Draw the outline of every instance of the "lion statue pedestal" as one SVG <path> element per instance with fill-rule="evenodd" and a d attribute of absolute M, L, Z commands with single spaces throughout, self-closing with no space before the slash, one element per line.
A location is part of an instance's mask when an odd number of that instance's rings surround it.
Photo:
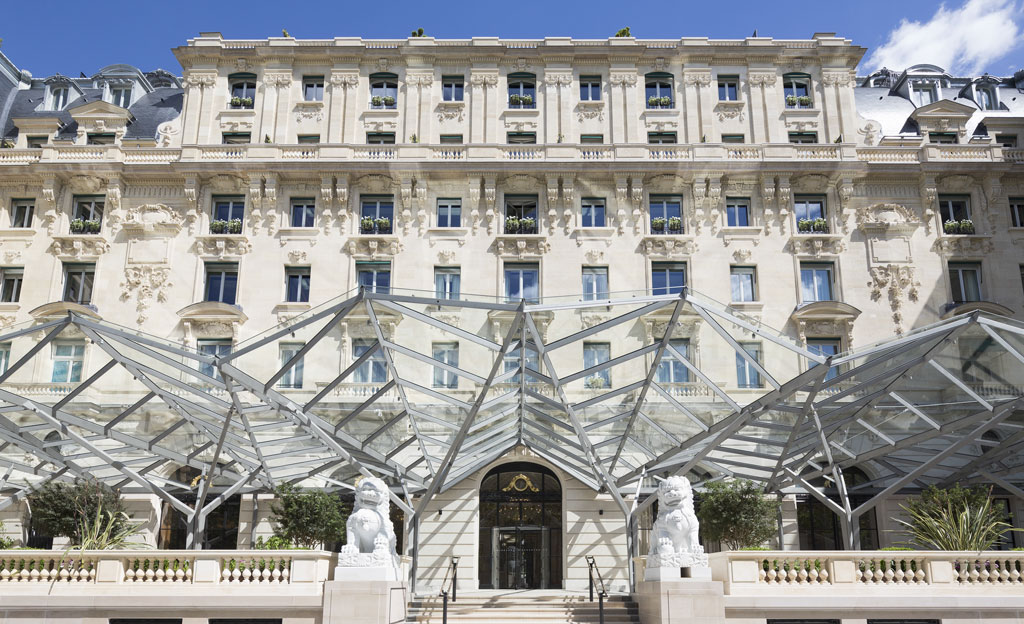
<path fill-rule="evenodd" d="M 699 523 L 694 511 L 692 488 L 687 478 L 674 476 L 660 483 L 658 489 L 658 513 L 652 529 L 644 577 L 646 581 L 658 581 L 684 578 L 711 579 L 708 558 L 698 540 Z"/>
<path fill-rule="evenodd" d="M 384 581 L 401 581 L 400 560 L 396 552 L 396 538 L 389 513 L 390 507 L 387 487 L 383 480 L 375 477 L 369 477 L 360 481 L 356 489 L 354 509 L 346 522 L 346 544 L 341 548 L 335 573 L 335 580 Z"/>

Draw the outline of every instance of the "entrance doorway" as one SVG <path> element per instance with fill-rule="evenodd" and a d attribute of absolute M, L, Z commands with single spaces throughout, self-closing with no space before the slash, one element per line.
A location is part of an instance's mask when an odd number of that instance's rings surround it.
<path fill-rule="evenodd" d="M 535 589 L 560 588 L 562 584 L 562 499 L 560 482 L 550 469 L 532 463 L 518 462 L 500 466 L 490 471 L 481 484 L 480 499 L 479 583 L 481 588 L 494 589 Z"/>

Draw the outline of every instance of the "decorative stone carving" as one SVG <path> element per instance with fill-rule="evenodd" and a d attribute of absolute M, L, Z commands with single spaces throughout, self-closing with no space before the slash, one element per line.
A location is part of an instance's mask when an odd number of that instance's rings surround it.
<path fill-rule="evenodd" d="M 686 477 L 672 476 L 660 483 L 658 489 L 658 514 L 653 525 L 650 541 L 651 545 L 646 564 L 646 580 L 660 580 L 659 571 L 666 579 L 674 577 L 679 578 L 679 568 L 708 568 L 708 558 L 698 540 L 699 523 L 694 511 L 692 489 L 689 481 Z"/>
<path fill-rule="evenodd" d="M 589 250 L 584 254 L 586 259 L 589 264 L 597 264 L 604 261 L 605 257 L 605 252 L 598 250 Z"/>
<path fill-rule="evenodd" d="M 438 258 L 439 262 L 443 265 L 452 265 L 454 262 L 456 251 L 450 249 L 438 250 Z"/>
<path fill-rule="evenodd" d="M 127 210 L 126 217 L 122 227 L 130 234 L 150 234 L 159 233 L 176 234 L 180 230 L 186 218 L 172 208 L 163 204 L 143 204 Z"/>
<path fill-rule="evenodd" d="M 613 85 L 626 87 L 635 85 L 637 81 L 637 73 L 612 73 L 610 76 L 610 83 Z"/>
<path fill-rule="evenodd" d="M 720 101 L 715 105 L 714 112 L 717 113 L 719 121 L 723 122 L 729 119 L 734 119 L 740 122 L 744 122 L 744 111 L 745 103 L 741 101 Z"/>
<path fill-rule="evenodd" d="M 464 102 L 440 102 L 437 107 L 438 122 L 451 121 L 455 121 L 460 122 L 464 121 L 464 116 L 465 106 Z"/>
<path fill-rule="evenodd" d="M 604 103 L 601 99 L 597 101 L 581 101 L 577 106 L 577 115 L 578 121 L 582 123 L 586 120 L 595 119 L 602 122 L 604 118 Z"/>
<path fill-rule="evenodd" d="M 863 207 L 857 210 L 855 216 L 858 228 L 865 231 L 877 230 L 886 231 L 911 231 L 919 225 L 916 215 L 904 205 L 892 203 L 878 203 L 870 206 Z"/>
<path fill-rule="evenodd" d="M 385 256 L 395 256 L 404 248 L 396 236 L 382 235 L 362 235 L 352 237 L 346 242 L 345 249 L 348 254 L 355 257 L 375 258 Z"/>
<path fill-rule="evenodd" d="M 195 244 L 196 253 L 201 256 L 213 257 L 218 259 L 249 254 L 252 250 L 252 244 L 245 236 L 231 235 L 211 235 L 197 238 Z"/>
<path fill-rule="evenodd" d="M 747 249 L 736 249 L 732 254 L 736 262 L 746 262 L 750 259 L 751 255 L 751 251 Z"/>
<path fill-rule="evenodd" d="M 987 255 L 994 250 L 994 246 L 989 236 L 959 235 L 943 236 L 936 240 L 932 249 L 943 256 L 962 256 L 979 257 Z"/>
<path fill-rule="evenodd" d="M 641 250 L 647 257 L 668 258 L 680 258 L 693 255 L 697 250 L 697 245 L 695 241 L 691 239 L 681 239 L 675 236 L 657 235 L 655 236 L 648 236 L 644 238 L 641 244 Z"/>
<path fill-rule="evenodd" d="M 774 72 L 749 72 L 747 77 L 750 84 L 762 87 L 775 85 L 777 79 L 777 74 Z"/>
<path fill-rule="evenodd" d="M 387 487 L 382 479 L 375 477 L 366 477 L 360 481 L 355 492 L 354 508 L 346 523 L 346 543 L 341 549 L 338 559 L 338 568 L 384 568 L 384 577 L 367 579 L 364 575 L 361 580 L 399 580 L 399 559 L 396 550 L 396 537 L 389 513 L 390 507 Z M 350 580 L 356 580 L 359 576 L 348 574 L 357 572 L 353 570 L 336 570 L 336 578 L 339 571 Z M 362 570 L 356 574 L 364 574 Z"/>
<path fill-rule="evenodd" d="M 825 337 L 829 338 L 842 337 L 848 349 L 852 345 L 853 337 L 853 323 L 847 318 L 819 319 L 805 320 L 800 318 L 796 323 L 798 339 L 801 344 L 806 345 L 808 336 L 812 337 Z"/>
<path fill-rule="evenodd" d="M 914 267 L 903 265 L 890 264 L 886 266 L 873 267 L 869 269 L 872 281 L 867 284 L 871 289 L 871 297 L 875 302 L 880 298 L 883 289 L 887 290 L 894 325 L 897 334 L 903 334 L 903 320 L 902 309 L 904 297 L 913 302 L 918 301 L 920 283 L 914 278 Z"/>
<path fill-rule="evenodd" d="M 797 255 L 810 255 L 816 257 L 820 257 L 824 255 L 837 255 L 843 252 L 846 248 L 845 243 L 840 236 L 824 234 L 819 235 L 811 234 L 800 234 L 792 237 L 790 241 L 790 252 Z"/>
<path fill-rule="evenodd" d="M 170 268 L 165 266 L 130 266 L 125 269 L 125 276 L 120 285 L 122 292 L 120 296 L 121 301 L 128 301 L 134 295 L 136 302 L 137 322 L 140 326 L 145 323 L 148 318 L 148 310 L 154 298 L 159 303 L 166 303 L 166 289 L 173 285 L 170 281 Z"/>
<path fill-rule="evenodd" d="M 712 78 L 711 71 L 702 69 L 696 70 L 690 69 L 692 70 L 684 70 L 683 75 L 684 84 L 688 86 L 710 86 Z"/>
<path fill-rule="evenodd" d="M 499 237 L 495 243 L 495 249 L 498 256 L 513 256 L 520 259 L 530 256 L 540 256 L 550 251 L 551 246 L 544 237 L 538 237 L 531 235 L 518 236 L 512 235 Z"/>
<path fill-rule="evenodd" d="M 299 264 L 307 262 L 307 252 L 299 250 L 292 250 L 287 253 L 290 262 L 294 264 Z"/>
<path fill-rule="evenodd" d="M 95 259 L 109 251 L 110 243 L 102 237 L 97 235 L 73 235 L 69 236 L 55 236 L 49 249 L 50 253 L 60 258 L 78 260 L 91 258 Z"/>

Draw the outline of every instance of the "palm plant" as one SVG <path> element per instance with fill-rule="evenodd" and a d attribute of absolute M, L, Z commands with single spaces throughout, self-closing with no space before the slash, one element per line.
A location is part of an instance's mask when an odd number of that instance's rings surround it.
<path fill-rule="evenodd" d="M 934 493 L 925 493 L 933 499 L 928 501 L 924 495 L 921 501 L 912 500 L 901 508 L 908 516 L 909 520 L 896 519 L 906 530 L 910 537 L 910 542 L 918 547 L 939 550 L 980 552 L 988 549 L 1001 540 L 1007 532 L 1020 530 L 1006 522 L 1001 511 L 992 507 L 992 502 L 987 493 L 983 496 L 974 496 L 969 492 L 962 496 L 955 494 L 939 496 Z"/>

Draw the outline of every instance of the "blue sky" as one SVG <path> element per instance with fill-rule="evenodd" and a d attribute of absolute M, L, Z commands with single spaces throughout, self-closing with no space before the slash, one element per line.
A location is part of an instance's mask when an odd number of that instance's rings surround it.
<path fill-rule="evenodd" d="M 129 63 L 146 70 L 162 67 L 175 72 L 180 71 L 170 50 L 201 31 L 220 31 L 228 38 L 258 38 L 281 35 L 282 27 L 298 38 L 327 38 L 337 36 L 362 36 L 368 38 L 401 38 L 420 26 L 431 36 L 450 38 L 489 36 L 532 38 L 555 35 L 603 39 L 627 24 L 636 37 L 667 38 L 706 36 L 713 38 L 744 38 L 757 29 L 760 35 L 781 38 L 807 38 L 817 31 L 835 32 L 869 49 L 861 70 L 883 65 L 895 68 L 926 61 L 964 72 L 988 72 L 1005 76 L 1024 66 L 1021 26 L 1024 22 L 1024 0 L 952 0 L 943 4 L 922 0 L 817 0 L 702 2 L 664 0 L 660 2 L 521 0 L 498 2 L 455 0 L 297 1 L 289 2 L 206 0 L 178 0 L 174 2 L 37 0 L 33 2 L 9 2 L 2 12 L 2 51 L 20 67 L 36 75 L 92 73 L 108 64 Z"/>

